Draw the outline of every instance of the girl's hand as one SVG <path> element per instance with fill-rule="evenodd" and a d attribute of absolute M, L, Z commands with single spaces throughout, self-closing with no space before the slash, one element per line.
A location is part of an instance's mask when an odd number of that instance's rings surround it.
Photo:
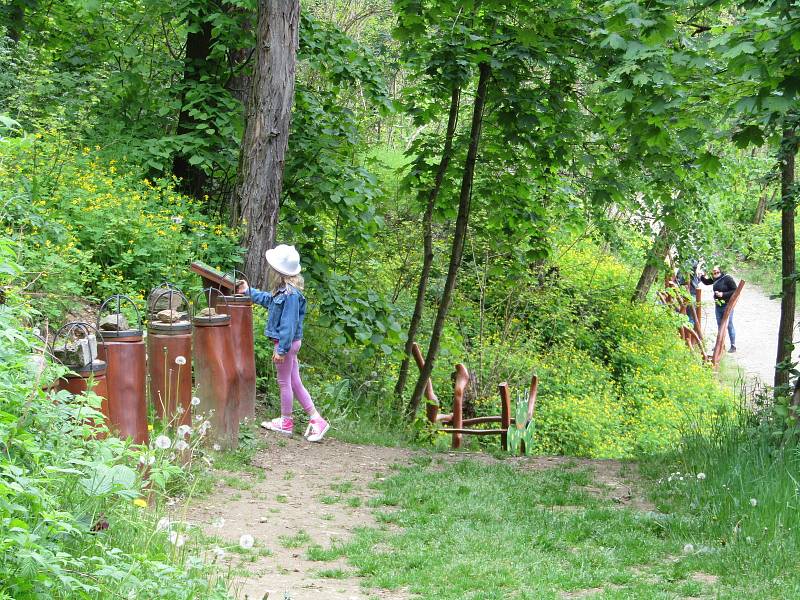
<path fill-rule="evenodd" d="M 274 363 L 278 364 L 282 364 L 285 360 L 285 356 L 278 354 L 277 350 L 274 350 L 273 353 L 272 359 Z"/>
<path fill-rule="evenodd" d="M 240 280 L 236 282 L 236 293 L 239 294 L 245 294 L 249 291 L 249 287 L 246 281 Z"/>

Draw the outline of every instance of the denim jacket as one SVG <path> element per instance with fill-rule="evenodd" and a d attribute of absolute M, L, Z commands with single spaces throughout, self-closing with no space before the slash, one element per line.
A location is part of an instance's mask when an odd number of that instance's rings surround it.
<path fill-rule="evenodd" d="M 278 354 L 282 356 L 288 353 L 293 341 L 303 339 L 303 323 L 306 310 L 306 299 L 300 291 L 292 286 L 287 286 L 274 293 L 262 291 L 251 287 L 249 291 L 253 301 L 268 310 L 268 320 L 264 332 L 265 336 L 278 341 L 277 350 Z"/>

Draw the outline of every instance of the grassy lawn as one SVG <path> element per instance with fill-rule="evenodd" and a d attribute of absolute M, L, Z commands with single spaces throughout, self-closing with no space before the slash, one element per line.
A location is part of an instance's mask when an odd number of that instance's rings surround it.
<path fill-rule="evenodd" d="M 758 511 L 768 520 L 784 513 L 773 506 L 751 506 L 749 496 L 753 492 L 744 481 L 738 488 L 712 480 L 723 475 L 718 470 L 699 480 L 695 474 L 662 478 L 649 484 L 659 510 L 639 511 L 622 507 L 597 489 L 591 469 L 570 463 L 543 471 L 524 471 L 511 465 L 482 463 L 468 459 L 452 464 L 422 459 L 410 467 L 397 468 L 392 476 L 374 485 L 381 493 L 374 501 L 381 528 L 361 528 L 350 542 L 327 549 L 311 545 L 306 552 L 312 560 L 326 561 L 346 556 L 365 578 L 364 585 L 394 589 L 404 588 L 424 599 L 525 599 L 586 597 L 619 598 L 779 598 L 800 597 L 800 580 L 791 567 L 797 540 L 785 522 L 780 530 L 757 533 L 753 527 L 761 528 Z M 645 465 L 653 473 L 670 468 L 662 459 Z M 741 461 L 739 455 L 719 467 L 726 473 Z M 784 481 L 786 470 L 769 474 Z M 745 466 L 739 477 L 753 475 Z M 760 493 L 779 492 L 773 485 Z M 777 503 L 786 503 L 782 494 Z"/>

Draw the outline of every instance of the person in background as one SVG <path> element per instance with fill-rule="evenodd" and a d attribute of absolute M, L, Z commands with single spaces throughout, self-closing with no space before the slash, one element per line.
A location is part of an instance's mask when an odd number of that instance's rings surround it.
<path fill-rule="evenodd" d="M 700 278 L 701 282 L 707 285 L 712 285 L 713 293 L 715 301 L 715 314 L 718 328 L 722 320 L 728 302 L 737 288 L 737 285 L 733 278 L 730 274 L 723 273 L 719 266 L 713 266 L 711 277 L 706 277 L 703 272 Z M 729 352 L 736 352 L 735 331 L 733 320 L 733 313 L 731 313 L 727 328 L 730 339 L 730 347 Z"/>
<path fill-rule="evenodd" d="M 237 293 L 249 293 L 254 302 L 268 309 L 268 320 L 264 334 L 275 342 L 272 359 L 276 367 L 281 403 L 281 416 L 261 424 L 266 429 L 287 436 L 293 435 L 293 396 L 297 398 L 310 420 L 304 436 L 309 442 L 321 442 L 329 428 L 329 424 L 317 411 L 309 393 L 301 382 L 297 355 L 302 343 L 304 318 L 306 313 L 306 300 L 303 294 L 304 281 L 301 275 L 300 257 L 295 247 L 281 244 L 265 252 L 268 265 L 267 282 L 268 292 L 249 287 L 245 281 L 237 285 Z"/>

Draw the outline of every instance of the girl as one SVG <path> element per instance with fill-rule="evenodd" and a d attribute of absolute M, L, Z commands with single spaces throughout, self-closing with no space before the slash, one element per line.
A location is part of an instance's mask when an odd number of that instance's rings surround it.
<path fill-rule="evenodd" d="M 239 293 L 249 293 L 254 302 L 268 309 L 268 320 L 264 334 L 273 340 L 274 346 L 272 359 L 276 366 L 281 402 L 281 417 L 262 422 L 262 427 L 286 436 L 293 435 L 293 395 L 297 398 L 310 420 L 304 436 L 309 442 L 321 442 L 329 428 L 329 423 L 320 416 L 308 392 L 301 381 L 297 356 L 303 335 L 303 323 L 306 311 L 306 300 L 302 292 L 304 288 L 299 255 L 295 247 L 282 244 L 266 252 L 266 259 L 269 265 L 267 276 L 267 292 L 250 287 L 244 282 L 236 288 Z"/>

